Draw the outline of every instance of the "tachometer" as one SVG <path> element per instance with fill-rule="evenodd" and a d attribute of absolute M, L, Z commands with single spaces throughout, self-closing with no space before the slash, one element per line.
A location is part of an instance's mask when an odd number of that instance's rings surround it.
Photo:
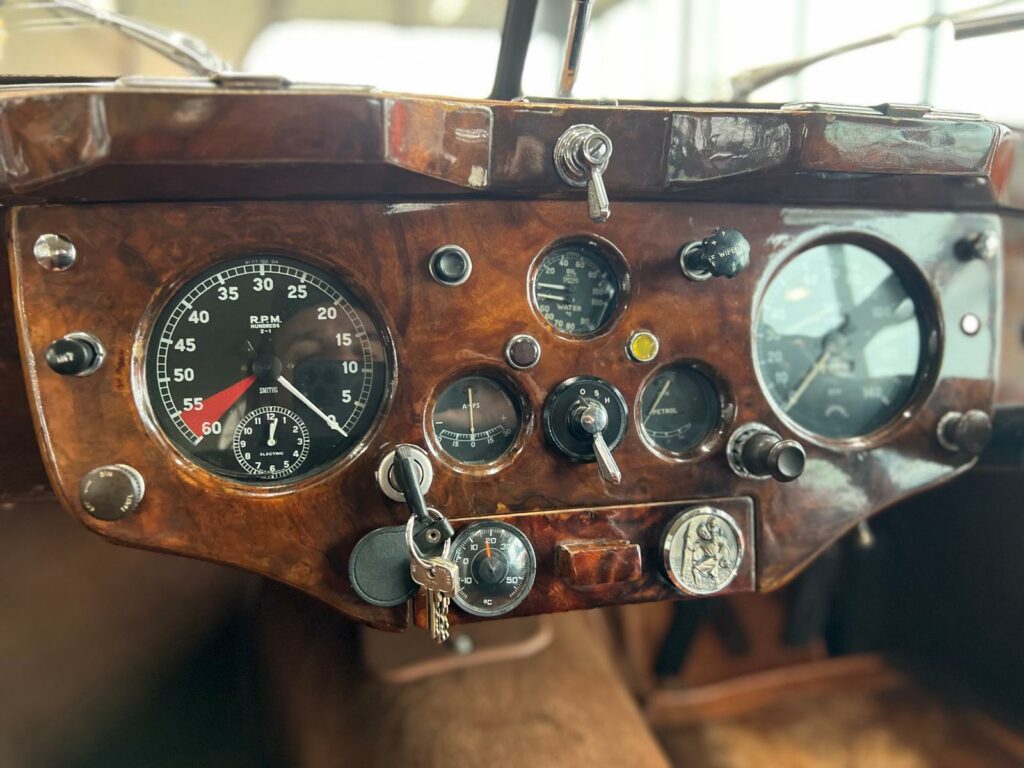
<path fill-rule="evenodd" d="M 157 320 L 148 345 L 146 365 L 147 392 L 157 421 L 169 438 L 188 458 L 219 475 L 247 482 L 279 482 L 315 473 L 349 453 L 365 436 L 382 409 L 389 386 L 390 371 L 382 334 L 355 295 L 339 279 L 295 259 L 275 256 L 255 256 L 221 262 L 188 282 L 166 305 Z"/>
<path fill-rule="evenodd" d="M 916 304 L 903 277 L 888 262 L 870 250 L 848 243 L 829 243 L 809 249 L 795 257 L 778 272 L 764 294 L 756 329 L 756 350 L 759 372 L 769 395 L 788 418 L 806 430 L 828 438 L 847 439 L 868 434 L 886 425 L 900 413 L 914 394 L 926 357 L 926 324 L 920 307 Z"/>

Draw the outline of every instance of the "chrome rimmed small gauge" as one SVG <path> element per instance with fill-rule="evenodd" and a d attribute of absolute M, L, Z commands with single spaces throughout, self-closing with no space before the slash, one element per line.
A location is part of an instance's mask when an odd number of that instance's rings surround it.
<path fill-rule="evenodd" d="M 510 455 L 519 440 L 524 423 L 522 399 L 505 379 L 484 372 L 459 377 L 441 388 L 437 395 L 430 413 L 430 425 L 434 441 L 442 453 L 460 465 L 475 466 L 495 465 Z"/>
<path fill-rule="evenodd" d="M 253 477 L 266 480 L 285 478 L 298 471 L 308 456 L 310 447 L 310 433 L 303 420 L 290 410 L 279 406 L 265 406 L 247 413 L 240 421 L 234 432 L 232 447 L 235 457 L 243 470 Z"/>
<path fill-rule="evenodd" d="M 645 443 L 651 448 L 669 458 L 683 460 L 707 454 L 722 442 L 726 426 L 731 422 L 735 410 L 723 379 L 708 366 L 694 360 L 685 360 L 672 363 L 658 370 L 644 383 L 637 401 L 635 416 L 638 430 Z"/>
<path fill-rule="evenodd" d="M 530 297 L 534 308 L 556 333 L 576 339 L 589 339 L 605 334 L 612 328 L 624 309 L 628 299 L 629 287 L 629 275 L 624 258 L 609 242 L 585 236 L 562 240 L 551 245 L 539 256 L 532 269 L 529 283 Z"/>
<path fill-rule="evenodd" d="M 450 556 L 459 568 L 459 583 L 452 600 L 457 607 L 474 616 L 485 617 L 499 616 L 511 611 L 521 604 L 533 586 L 536 574 L 536 556 L 531 543 L 523 532 L 510 524 L 494 521 L 480 521 L 468 525 L 459 532 L 453 542 Z"/>

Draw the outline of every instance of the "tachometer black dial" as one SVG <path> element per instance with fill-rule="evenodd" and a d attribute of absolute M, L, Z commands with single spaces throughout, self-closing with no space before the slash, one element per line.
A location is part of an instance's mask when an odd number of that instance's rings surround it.
<path fill-rule="evenodd" d="M 761 377 L 771 398 L 787 417 L 806 430 L 828 438 L 847 439 L 872 433 L 894 419 L 913 395 L 925 361 L 925 321 L 903 278 L 887 261 L 867 249 L 848 243 L 834 243 L 818 246 L 796 256 L 780 270 L 766 290 L 756 327 L 756 354 Z"/>
<path fill-rule="evenodd" d="M 648 381 L 642 392 L 637 416 L 642 434 L 647 441 L 662 451 L 674 455 L 687 454 L 702 444 L 717 425 L 721 415 L 718 391 L 710 379 L 690 364 L 680 363 L 661 370 Z"/>
<path fill-rule="evenodd" d="M 478 465 L 493 463 L 507 454 L 515 444 L 521 427 L 521 414 L 517 399 L 504 384 L 488 376 L 474 375 L 461 378 L 444 388 L 438 396 L 432 412 L 431 422 L 436 440 L 441 449 L 461 463 Z"/>
<path fill-rule="evenodd" d="M 533 277 L 532 288 L 534 302 L 541 315 L 557 330 L 570 336 L 586 336 L 598 333 L 612 321 L 620 302 L 620 280 L 607 255 L 595 244 L 588 241 L 570 241 L 557 246 L 543 257 Z"/>
<path fill-rule="evenodd" d="M 146 379 L 150 403 L 157 420 L 171 441 L 188 457 L 216 474 L 246 482 L 279 482 L 315 473 L 348 453 L 363 439 L 380 412 L 389 386 L 390 369 L 382 335 L 363 306 L 339 279 L 294 259 L 275 256 L 255 256 L 221 262 L 187 283 L 168 303 L 157 319 L 147 348 Z"/>

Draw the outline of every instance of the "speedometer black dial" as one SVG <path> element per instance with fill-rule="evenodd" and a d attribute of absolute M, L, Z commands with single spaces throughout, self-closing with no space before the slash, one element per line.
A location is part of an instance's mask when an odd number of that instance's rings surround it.
<path fill-rule="evenodd" d="M 848 243 L 832 243 L 815 247 L 798 255 L 781 269 L 766 290 L 756 328 L 758 366 L 766 389 L 781 411 L 800 427 L 827 438 L 844 439 L 865 435 L 882 427 L 895 418 L 913 396 L 925 361 L 925 321 L 902 276 L 885 260 L 870 250 Z"/>
<path fill-rule="evenodd" d="M 339 279 L 294 259 L 275 256 L 256 256 L 221 262 L 187 283 L 160 313 L 148 344 L 146 364 L 147 391 L 157 421 L 169 438 L 186 456 L 217 474 L 247 482 L 279 482 L 312 474 L 349 453 L 363 439 L 380 412 L 389 386 L 390 369 L 382 335 L 363 306 Z"/>
<path fill-rule="evenodd" d="M 543 257 L 533 276 L 532 289 L 534 303 L 543 318 L 557 330 L 569 336 L 591 336 L 603 330 L 611 323 L 620 305 L 622 282 L 607 253 L 595 243 L 588 241 L 569 241 L 556 246 Z"/>

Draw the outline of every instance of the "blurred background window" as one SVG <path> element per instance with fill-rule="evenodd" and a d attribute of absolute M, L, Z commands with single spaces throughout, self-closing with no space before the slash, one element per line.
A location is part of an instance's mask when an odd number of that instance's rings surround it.
<path fill-rule="evenodd" d="M 280 74 L 299 81 L 371 85 L 387 90 L 471 97 L 487 96 L 493 79 L 504 7 L 502 0 L 97 0 L 97 5 L 195 35 L 239 69 Z M 729 101 L 731 76 L 750 68 L 815 53 L 941 14 L 980 6 L 978 0 L 628 0 L 596 0 L 576 92 L 576 97 L 671 101 Z M 1024 30 L 955 42 L 950 24 L 904 33 L 897 40 L 836 57 L 753 91 L 751 102 L 821 101 L 860 104 L 887 102 L 927 103 L 942 108 L 982 113 L 993 119 L 1024 126 L 1024 103 L 1008 75 L 1024 42 Z M 164 76 L 182 74 L 180 69 L 134 42 L 101 27 L 47 12 L 45 2 L 12 2 L 0 7 L 0 69 L 7 75 L 115 76 L 125 74 Z M 571 0 L 541 0 L 524 75 L 524 93 L 550 97 L 555 91 Z M 1024 2 L 987 3 L 990 15 L 1024 11 Z"/>

